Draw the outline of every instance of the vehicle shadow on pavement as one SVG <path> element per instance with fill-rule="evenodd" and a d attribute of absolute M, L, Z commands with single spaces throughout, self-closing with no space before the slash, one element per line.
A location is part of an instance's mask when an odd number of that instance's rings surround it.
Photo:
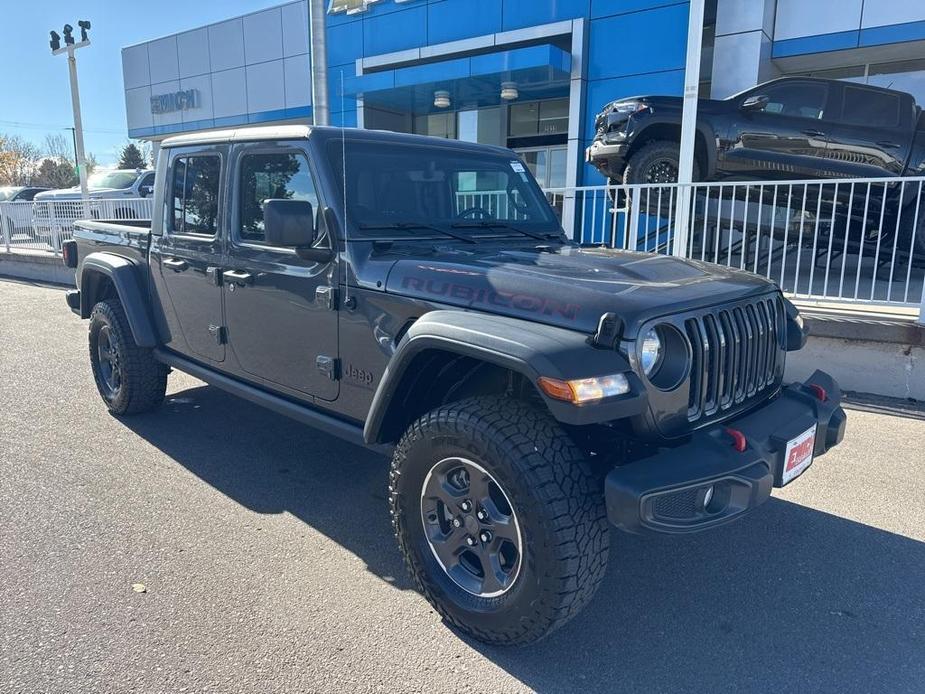
<path fill-rule="evenodd" d="M 521 648 L 490 647 L 462 636 L 470 646 L 537 691 L 683 692 L 726 691 L 786 692 L 791 691 L 921 691 L 925 671 L 925 543 L 774 498 L 758 512 L 732 525 L 689 537 L 639 537 L 613 532 L 609 571 L 594 601 L 574 620 L 541 643 Z M 290 513 L 362 559 L 370 571 L 402 591 L 412 587 L 393 540 L 387 510 L 387 462 L 383 457 L 289 420 L 211 387 L 203 386 L 174 393 L 156 414 L 122 420 L 127 426 L 223 494 L 257 513 Z"/>

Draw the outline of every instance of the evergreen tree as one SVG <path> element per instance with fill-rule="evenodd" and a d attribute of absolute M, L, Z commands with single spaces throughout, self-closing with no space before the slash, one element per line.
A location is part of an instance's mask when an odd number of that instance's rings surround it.
<path fill-rule="evenodd" d="M 137 145 L 133 143 L 128 143 L 122 150 L 118 164 L 118 169 L 142 169 L 146 168 L 145 157 Z"/>

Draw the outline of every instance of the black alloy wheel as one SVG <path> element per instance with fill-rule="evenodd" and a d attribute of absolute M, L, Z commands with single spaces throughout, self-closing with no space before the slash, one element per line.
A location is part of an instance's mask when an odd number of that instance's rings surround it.
<path fill-rule="evenodd" d="M 473 461 L 462 457 L 448 457 L 436 463 L 426 476 L 421 490 L 421 510 L 423 526 L 429 547 L 441 568 L 454 583 L 472 595 L 483 598 L 498 597 L 508 591 L 518 578 L 522 554 L 522 536 L 516 515 L 506 494 L 497 481 L 488 471 Z"/>

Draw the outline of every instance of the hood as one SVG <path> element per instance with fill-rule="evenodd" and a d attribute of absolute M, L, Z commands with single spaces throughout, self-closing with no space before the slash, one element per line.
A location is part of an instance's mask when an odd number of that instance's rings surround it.
<path fill-rule="evenodd" d="M 642 324 L 653 318 L 710 306 L 774 291 L 776 286 L 764 278 L 731 268 L 673 257 L 614 250 L 565 246 L 557 249 L 517 249 L 447 248 L 429 257 L 397 259 L 386 280 L 386 292 L 464 308 L 531 320 L 568 328 L 591 334 L 596 330 L 602 313 L 614 312 L 623 320 L 623 337 L 634 339 Z"/>
<path fill-rule="evenodd" d="M 81 192 L 79 186 L 77 187 L 47 191 L 40 193 L 35 196 L 35 200 L 60 200 L 81 199 Z M 88 191 L 88 197 L 93 198 L 99 198 L 112 197 L 113 193 L 120 194 L 124 193 L 126 189 L 100 188 L 96 188 Z"/>

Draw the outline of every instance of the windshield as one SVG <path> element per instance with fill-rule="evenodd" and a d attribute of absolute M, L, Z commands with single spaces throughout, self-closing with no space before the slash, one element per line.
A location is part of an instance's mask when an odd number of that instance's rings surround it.
<path fill-rule="evenodd" d="M 17 193 L 23 189 L 22 187 L 0 187 L 0 201 L 7 201 L 12 199 Z"/>
<path fill-rule="evenodd" d="M 131 171 L 107 171 L 92 174 L 88 179 L 88 189 L 122 189 L 129 188 L 139 176 L 139 172 Z"/>
<path fill-rule="evenodd" d="M 347 140 L 346 144 L 336 141 L 329 142 L 328 155 L 338 181 L 343 180 L 343 147 L 346 155 L 347 218 L 365 236 L 395 235 L 395 230 L 406 226 L 405 232 L 424 235 L 448 229 L 471 235 L 473 229 L 485 229 L 496 234 L 508 235 L 519 230 L 557 234 L 559 225 L 553 211 L 533 178 L 516 155 L 491 152 L 460 151 L 449 147 L 384 143 Z"/>

